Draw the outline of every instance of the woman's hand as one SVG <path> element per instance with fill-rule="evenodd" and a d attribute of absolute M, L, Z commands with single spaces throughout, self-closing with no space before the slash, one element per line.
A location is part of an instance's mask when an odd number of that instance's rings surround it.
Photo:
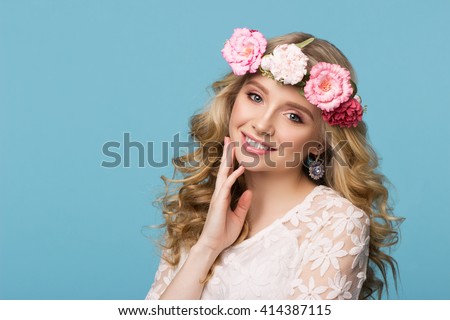
<path fill-rule="evenodd" d="M 230 146 L 230 137 L 225 137 L 223 152 L 215 186 L 215 190 L 212 197 L 206 221 L 201 235 L 197 243 L 199 246 L 208 248 L 218 255 L 238 238 L 244 223 L 246 216 L 251 204 L 252 195 L 251 191 L 246 190 L 241 196 L 234 211 L 230 209 L 231 195 L 231 188 L 241 174 L 246 170 L 241 164 L 237 169 L 233 171 L 234 149 Z"/>
<path fill-rule="evenodd" d="M 191 248 L 187 259 L 159 299 L 200 299 L 205 284 L 204 280 L 217 257 L 223 250 L 231 245 L 236 240 L 240 233 L 242 228 L 251 203 L 252 193 L 248 190 L 243 193 L 234 211 L 230 209 L 231 195 L 231 189 L 236 180 L 245 170 L 242 165 L 233 172 L 232 168 L 234 156 L 234 151 L 231 147 L 229 138 L 225 136 L 224 145 L 224 149 L 216 181 L 215 190 L 212 197 L 206 221 L 201 236 L 195 245 Z"/>

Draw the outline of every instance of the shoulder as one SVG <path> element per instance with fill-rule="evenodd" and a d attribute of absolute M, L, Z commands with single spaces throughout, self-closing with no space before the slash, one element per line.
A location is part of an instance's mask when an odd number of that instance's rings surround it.
<path fill-rule="evenodd" d="M 314 194 L 309 198 L 308 209 L 303 213 L 309 216 L 309 224 L 306 224 L 310 230 L 309 236 L 322 232 L 330 233 L 333 237 L 364 233 L 362 234 L 367 234 L 370 226 L 370 218 L 363 210 L 359 208 L 335 190 L 326 186 L 319 186 L 314 190 Z"/>
<path fill-rule="evenodd" d="M 317 187 L 317 191 L 311 200 L 310 207 L 318 211 L 326 211 L 331 213 L 338 212 L 352 212 L 356 216 L 361 216 L 362 219 L 369 218 L 367 214 L 361 209 L 354 205 L 351 201 L 344 197 L 337 191 L 329 187 L 321 185 Z"/>

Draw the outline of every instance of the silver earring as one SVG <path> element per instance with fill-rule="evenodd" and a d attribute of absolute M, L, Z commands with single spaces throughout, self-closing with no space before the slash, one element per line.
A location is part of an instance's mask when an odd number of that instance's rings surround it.
<path fill-rule="evenodd" d="M 321 179 L 324 175 L 325 171 L 325 168 L 322 160 L 319 160 L 319 156 L 317 156 L 315 160 L 311 161 L 308 163 L 309 171 L 309 175 L 312 179 L 317 180 Z"/>

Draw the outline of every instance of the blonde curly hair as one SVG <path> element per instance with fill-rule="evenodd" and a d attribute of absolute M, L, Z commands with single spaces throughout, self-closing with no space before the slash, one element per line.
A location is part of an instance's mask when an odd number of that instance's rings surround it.
<path fill-rule="evenodd" d="M 165 253 L 162 257 L 173 266 L 179 263 L 182 250 L 191 248 L 200 237 L 207 215 L 223 150 L 223 140 L 228 134 L 228 125 L 233 105 L 237 95 L 244 84 L 250 79 L 253 75 L 237 76 L 231 73 L 211 85 L 215 95 L 204 111 L 195 115 L 190 119 L 190 134 L 200 145 L 194 152 L 173 159 L 174 175 L 172 179 L 162 176 L 165 186 L 164 194 L 156 202 L 160 205 L 165 221 L 161 226 L 166 230 L 161 244 Z M 384 286 L 387 290 L 387 273 L 390 268 L 396 287 L 398 270 L 397 261 L 385 251 L 396 244 L 399 238 L 398 225 L 402 220 L 393 215 L 392 208 L 388 203 L 387 179 L 378 171 L 378 157 L 367 139 L 367 128 L 362 120 L 357 127 L 347 128 L 331 126 L 324 122 L 322 129 L 325 150 L 322 154 L 326 163 L 326 173 L 320 183 L 332 188 L 368 214 L 371 220 L 370 227 L 369 262 L 367 269 L 367 278 L 360 293 L 359 299 L 381 298 Z M 340 50 L 326 40 L 316 39 L 301 50 L 309 57 L 308 70 L 319 61 L 342 65 L 352 73 L 352 81 L 356 82 L 355 74 L 350 63 Z M 277 45 L 301 42 L 313 36 L 305 33 L 292 33 L 269 40 L 266 53 L 271 53 Z M 231 206 L 233 209 L 246 186 L 242 175 L 232 189 Z M 249 231 L 249 224 L 246 222 L 235 244 L 245 239 Z M 341 141 L 346 141 L 345 145 L 336 148 Z M 325 140 L 325 134 L 332 138 Z M 341 159 L 344 165 L 335 159 Z M 177 174 L 182 176 L 175 180 Z M 381 273 L 381 279 L 376 273 Z"/>

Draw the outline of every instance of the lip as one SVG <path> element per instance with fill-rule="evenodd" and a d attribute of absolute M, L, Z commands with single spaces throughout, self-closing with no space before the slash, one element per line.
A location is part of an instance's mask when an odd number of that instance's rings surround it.
<path fill-rule="evenodd" d="M 277 150 L 277 149 L 273 147 L 269 144 L 260 140 L 255 138 L 249 134 L 242 132 L 241 131 L 242 137 L 243 148 L 247 151 L 251 153 L 260 154 L 264 154 Z M 270 150 L 263 150 L 252 147 L 246 140 L 246 136 L 250 138 L 250 139 L 263 145 L 270 148 Z"/>

